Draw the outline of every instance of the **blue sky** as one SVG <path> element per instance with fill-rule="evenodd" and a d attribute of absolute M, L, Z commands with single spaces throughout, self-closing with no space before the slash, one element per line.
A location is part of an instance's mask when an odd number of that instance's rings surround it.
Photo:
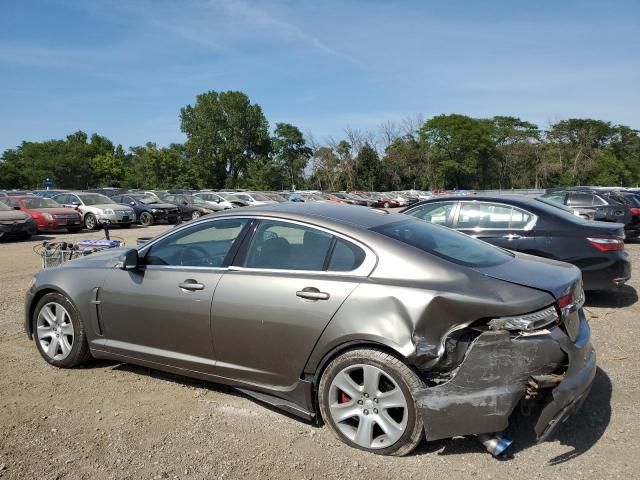
<path fill-rule="evenodd" d="M 209 90 L 242 90 L 261 105 L 271 125 L 283 121 L 292 122 L 321 142 L 330 136 L 339 137 L 345 128 L 375 129 L 379 124 L 418 114 L 462 113 L 474 116 L 515 115 L 544 126 L 553 121 L 573 117 L 592 117 L 640 128 L 640 1 L 407 1 L 345 0 L 325 1 L 147 0 L 111 1 L 77 0 L 3 1 L 0 5 L 0 152 L 23 141 L 61 138 L 76 130 L 99 133 L 126 147 L 152 141 L 162 145 L 185 140 L 179 129 L 179 108 L 195 101 L 196 94 Z"/>

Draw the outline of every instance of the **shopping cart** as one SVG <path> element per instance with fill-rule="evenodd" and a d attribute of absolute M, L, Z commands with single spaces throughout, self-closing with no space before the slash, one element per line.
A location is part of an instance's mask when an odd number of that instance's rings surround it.
<path fill-rule="evenodd" d="M 34 247 L 34 251 L 41 257 L 42 265 L 42 269 L 56 267 L 68 261 L 100 251 L 112 248 L 120 247 L 126 245 L 123 239 L 111 239 L 109 235 L 109 224 L 104 221 L 102 225 L 105 231 L 106 239 L 92 239 L 80 240 L 74 244 L 66 242 L 45 242 Z"/>

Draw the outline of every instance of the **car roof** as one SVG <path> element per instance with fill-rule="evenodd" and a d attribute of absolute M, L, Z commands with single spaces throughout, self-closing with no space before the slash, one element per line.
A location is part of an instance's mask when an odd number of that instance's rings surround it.
<path fill-rule="evenodd" d="M 405 221 L 409 218 L 403 215 L 359 206 L 325 203 L 320 202 L 300 203 L 287 202 L 252 208 L 244 208 L 239 211 L 229 211 L 215 216 L 235 216 L 239 215 L 260 216 L 275 216 L 297 220 L 307 220 L 313 223 L 328 226 L 358 227 L 365 229 L 370 229 L 377 226 L 398 221 Z"/>
<path fill-rule="evenodd" d="M 540 202 L 536 200 L 536 197 L 531 197 L 520 195 L 511 194 L 499 195 L 484 195 L 481 194 L 477 195 L 464 196 L 458 195 L 447 195 L 437 196 L 420 202 L 412 206 L 436 202 L 439 201 L 479 201 L 502 202 L 508 202 L 513 205 L 530 206 L 534 207 L 539 205 Z"/>

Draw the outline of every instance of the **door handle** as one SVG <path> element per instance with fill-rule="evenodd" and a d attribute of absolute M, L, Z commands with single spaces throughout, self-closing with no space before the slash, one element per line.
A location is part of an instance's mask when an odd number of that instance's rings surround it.
<path fill-rule="evenodd" d="M 317 301 L 318 300 L 327 300 L 330 298 L 330 294 L 326 292 L 322 292 L 318 289 L 314 287 L 307 287 L 299 291 L 296 292 L 296 296 L 305 299 Z"/>
<path fill-rule="evenodd" d="M 198 290 L 202 290 L 205 288 L 204 284 L 198 283 L 196 280 L 188 279 L 178 285 L 180 289 L 194 291 Z"/>
<path fill-rule="evenodd" d="M 516 234 L 507 234 L 502 237 L 509 240 L 514 240 L 522 238 L 520 235 Z"/>

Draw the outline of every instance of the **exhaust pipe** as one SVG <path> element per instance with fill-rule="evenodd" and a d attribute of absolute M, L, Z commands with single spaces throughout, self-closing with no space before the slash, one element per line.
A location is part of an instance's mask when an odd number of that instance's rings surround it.
<path fill-rule="evenodd" d="M 505 437 L 501 435 L 497 434 L 481 434 L 477 435 L 478 439 L 489 452 L 495 457 L 499 456 L 506 451 L 508 447 L 512 444 L 512 441 Z"/>

